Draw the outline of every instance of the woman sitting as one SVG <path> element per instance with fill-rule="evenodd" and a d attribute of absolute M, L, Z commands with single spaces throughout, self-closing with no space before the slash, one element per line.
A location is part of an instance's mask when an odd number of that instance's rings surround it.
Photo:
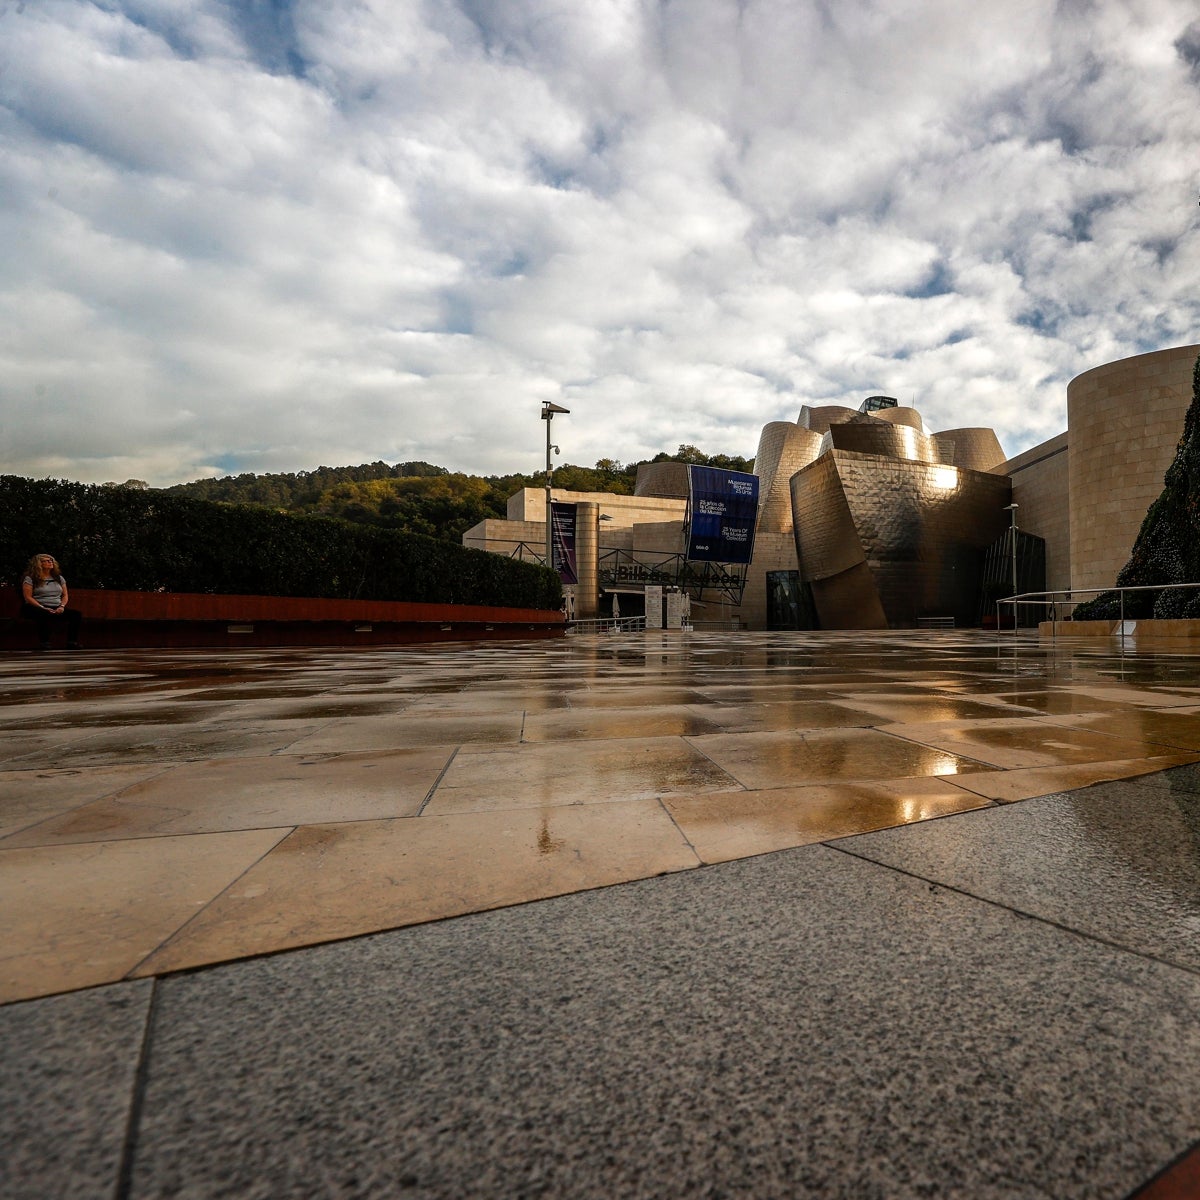
<path fill-rule="evenodd" d="M 49 650 L 52 631 L 55 627 L 65 624 L 67 649 L 79 649 L 78 638 L 82 615 L 79 611 L 68 608 L 68 589 L 57 562 L 52 555 L 39 554 L 31 558 L 26 568 L 22 582 L 23 607 L 22 616 L 35 621 L 40 644 L 39 648 L 42 652 Z"/>

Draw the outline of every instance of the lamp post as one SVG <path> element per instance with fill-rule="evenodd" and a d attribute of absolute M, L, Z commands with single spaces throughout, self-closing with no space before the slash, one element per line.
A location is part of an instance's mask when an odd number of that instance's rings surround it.
<path fill-rule="evenodd" d="M 552 446 L 551 435 L 551 421 L 556 413 L 567 414 L 570 410 L 548 401 L 542 401 L 541 419 L 546 422 L 546 508 L 545 512 L 546 532 L 546 566 L 553 569 L 553 540 L 551 511 L 552 449 L 557 452 L 558 446 Z"/>
<path fill-rule="evenodd" d="M 1017 536 L 1016 511 L 1020 506 L 1016 503 L 1010 503 L 1005 509 L 1010 512 L 1011 522 L 1010 534 L 1011 542 L 1012 586 L 1012 594 L 1016 596 L 1018 589 L 1017 548 Z M 1014 629 L 1016 626 L 1016 610 L 1014 605 Z"/>

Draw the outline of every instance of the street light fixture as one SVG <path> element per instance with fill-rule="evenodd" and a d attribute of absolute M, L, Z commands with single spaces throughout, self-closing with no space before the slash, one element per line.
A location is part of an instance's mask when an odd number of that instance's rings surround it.
<path fill-rule="evenodd" d="M 551 511 L 551 497 L 552 465 L 551 452 L 560 453 L 559 448 L 551 443 L 551 422 L 555 414 L 568 414 L 570 410 L 549 401 L 542 401 L 541 419 L 546 422 L 546 508 L 545 512 L 546 532 L 546 565 L 553 570 L 553 541 Z"/>
<path fill-rule="evenodd" d="M 1012 594 L 1016 596 L 1018 589 L 1017 553 L 1017 536 L 1016 511 L 1020 506 L 1016 503 L 1011 503 L 1004 508 L 1010 512 L 1011 520 L 1010 536 L 1011 540 L 1012 586 Z M 1014 604 L 1014 629 L 1016 626 L 1016 608 Z"/>

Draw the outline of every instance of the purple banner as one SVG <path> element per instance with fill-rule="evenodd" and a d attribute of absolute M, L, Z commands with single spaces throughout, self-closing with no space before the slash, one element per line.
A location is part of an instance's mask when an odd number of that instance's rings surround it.
<path fill-rule="evenodd" d="M 557 503 L 551 502 L 551 529 L 552 565 L 565 585 L 578 583 L 576 555 L 576 525 L 577 509 L 575 504 Z"/>

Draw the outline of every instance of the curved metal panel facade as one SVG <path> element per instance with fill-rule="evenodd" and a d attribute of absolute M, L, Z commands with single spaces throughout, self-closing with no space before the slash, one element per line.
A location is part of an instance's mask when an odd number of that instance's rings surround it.
<path fill-rule="evenodd" d="M 664 461 L 656 463 L 645 463 L 638 467 L 635 483 L 634 496 L 642 496 L 681 499 L 687 500 L 689 492 L 687 464 L 675 461 Z"/>
<path fill-rule="evenodd" d="M 810 406 L 806 405 L 801 408 L 797 423 L 801 427 L 820 434 L 827 432 L 833 424 L 842 423 L 860 415 L 857 410 L 838 405 L 822 406 Z"/>
<path fill-rule="evenodd" d="M 926 432 L 924 423 L 918 411 L 914 408 L 898 406 L 894 408 L 877 410 L 871 414 L 874 418 L 893 424 L 908 426 L 917 430 L 922 433 Z"/>
<path fill-rule="evenodd" d="M 792 532 L 792 513 L 789 481 L 792 475 L 817 457 L 821 444 L 821 435 L 789 422 L 771 422 L 762 431 L 754 466 L 760 482 L 760 506 L 757 528 L 763 532 Z"/>
<path fill-rule="evenodd" d="M 802 577 L 812 584 L 821 624 L 826 628 L 912 626 L 923 616 L 952 616 L 958 624 L 973 624 L 976 618 L 983 552 L 1006 528 L 1011 485 L 1007 477 L 934 463 L 869 454 L 835 448 L 792 478 L 792 491 L 796 541 Z M 816 586 L 837 578 L 837 586 Z"/>
<path fill-rule="evenodd" d="M 873 419 L 860 419 L 856 421 L 833 425 L 829 431 L 832 446 L 836 449 L 900 459 L 929 462 L 939 461 L 934 443 L 927 435 L 907 425 L 895 425 Z"/>
<path fill-rule="evenodd" d="M 965 427 L 941 431 L 933 435 L 933 440 L 939 451 L 940 461 L 972 470 L 991 471 L 1006 462 L 1004 452 L 993 429 L 985 427 Z"/>

